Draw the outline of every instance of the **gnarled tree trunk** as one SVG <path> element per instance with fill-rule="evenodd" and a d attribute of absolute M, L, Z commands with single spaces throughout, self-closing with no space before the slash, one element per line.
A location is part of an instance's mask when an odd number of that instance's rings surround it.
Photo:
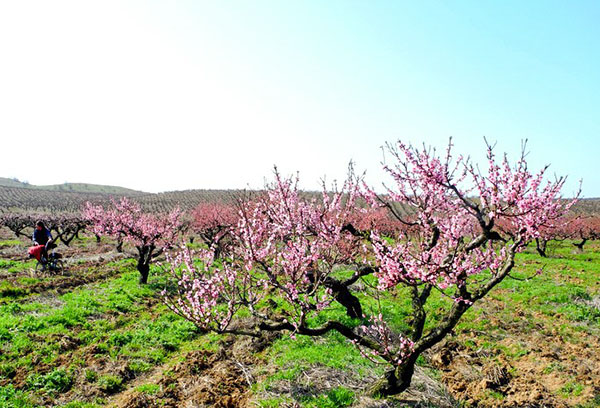
<path fill-rule="evenodd" d="M 578 252 L 582 253 L 583 251 L 583 247 L 587 241 L 587 238 L 583 238 L 581 242 L 577 243 L 573 243 L 573 244 L 577 249 Z"/>
<path fill-rule="evenodd" d="M 149 275 L 150 268 L 150 264 L 153 254 L 155 247 L 151 245 L 149 246 L 137 246 L 139 256 L 138 257 L 137 269 L 140 274 L 139 284 L 147 284 Z"/>
<path fill-rule="evenodd" d="M 536 238 L 536 249 L 540 256 L 544 257 L 545 259 L 547 256 L 546 250 L 547 248 L 547 240 L 539 238 Z"/>

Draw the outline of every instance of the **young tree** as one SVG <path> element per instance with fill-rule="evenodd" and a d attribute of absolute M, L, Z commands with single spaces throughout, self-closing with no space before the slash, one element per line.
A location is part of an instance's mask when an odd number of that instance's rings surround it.
<path fill-rule="evenodd" d="M 83 211 L 84 217 L 93 224 L 93 233 L 100 235 L 109 235 L 117 239 L 122 239 L 134 245 L 138 251 L 137 268 L 140 274 L 140 284 L 146 284 L 148 279 L 150 264 L 155 257 L 162 253 L 163 249 L 170 248 L 174 243 L 179 232 L 179 219 L 182 212 L 177 208 L 167 215 L 156 215 L 143 212 L 138 204 L 123 197 L 119 202 L 113 200 L 111 208 L 106 209 L 101 206 L 87 202 Z"/>
<path fill-rule="evenodd" d="M 244 205 L 236 232 L 238 258 L 219 266 L 212 264 L 209 255 L 201 268 L 194 266 L 188 255 L 181 255 L 170 265 L 179 282 L 179 292 L 173 295 L 166 292 L 166 302 L 176 312 L 189 319 L 201 328 L 221 332 L 256 334 L 262 330 L 285 330 L 302 335 L 317 336 L 336 331 L 358 346 L 366 357 L 379 359 L 390 366 L 384 379 L 373 387 L 373 391 L 386 395 L 400 393 L 410 385 L 417 358 L 451 332 L 465 312 L 506 277 L 514 267 L 515 255 L 539 235 L 540 228 L 564 214 L 572 204 L 557 200 L 565 179 L 544 182 L 545 169 L 534 175 L 528 171 L 524 153 L 512 167 L 506 157 L 498 163 L 489 145 L 487 155 L 488 163 L 487 172 L 483 173 L 462 155 L 453 161 L 450 144 L 445 155 L 439 156 L 435 150 L 416 148 L 400 143 L 387 147 L 395 161 L 394 166 L 384 166 L 394 181 L 382 197 L 367 186 L 361 193 L 374 208 L 387 207 L 405 227 L 394 240 L 376 229 L 364 231 L 351 224 L 351 214 L 356 211 L 357 182 L 350 179 L 338 193 L 324 193 L 321 202 L 302 200 L 295 183 L 278 177 L 261 200 Z M 406 294 L 412 299 L 412 316 L 406 323 L 411 329 L 404 333 L 395 333 L 390 326 L 390 312 L 381 310 L 367 317 L 352 283 L 372 273 L 377 281 L 376 290 L 363 293 L 377 299 L 385 295 Z M 427 301 L 434 290 L 454 301 L 429 330 L 425 330 L 428 317 Z M 241 307 L 248 308 L 261 322 L 247 329 L 231 327 L 232 318 Z M 323 313 L 334 301 L 343 305 L 350 317 L 362 318 L 362 325 L 328 317 Z M 257 310 L 257 300 L 267 296 L 287 303 L 284 314 L 274 314 L 271 309 Z M 355 273 L 346 279 L 336 278 L 332 269 L 339 264 L 353 264 Z M 497 222 L 510 226 L 503 235 L 496 228 Z"/>

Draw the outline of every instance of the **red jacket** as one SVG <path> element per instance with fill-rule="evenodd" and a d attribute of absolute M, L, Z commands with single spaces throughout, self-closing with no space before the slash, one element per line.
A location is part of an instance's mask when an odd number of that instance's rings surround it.
<path fill-rule="evenodd" d="M 41 258 L 42 252 L 45 246 L 43 245 L 36 245 L 38 246 L 33 246 L 28 249 L 28 254 L 33 257 L 37 259 L 39 261 Z"/>

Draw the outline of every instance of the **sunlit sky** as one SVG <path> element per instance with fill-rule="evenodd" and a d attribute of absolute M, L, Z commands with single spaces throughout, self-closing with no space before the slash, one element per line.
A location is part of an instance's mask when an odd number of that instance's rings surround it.
<path fill-rule="evenodd" d="M 482 160 L 485 152 L 484 136 L 514 158 L 527 138 L 531 170 L 551 163 L 550 174 L 570 176 L 564 194 L 571 196 L 582 178 L 584 197 L 600 197 L 600 3 L 593 1 L 458 1 L 454 2 L 388 1 L 113 1 L 1 1 L 0 5 L 0 176 L 15 177 L 36 184 L 79 182 L 122 186 L 152 192 L 199 188 L 260 188 L 276 163 L 284 174 L 299 171 L 303 188 L 316 189 L 321 178 L 342 179 L 351 159 L 373 185 L 383 182 L 381 145 L 396 140 L 443 147 L 452 135 L 456 151 Z"/>

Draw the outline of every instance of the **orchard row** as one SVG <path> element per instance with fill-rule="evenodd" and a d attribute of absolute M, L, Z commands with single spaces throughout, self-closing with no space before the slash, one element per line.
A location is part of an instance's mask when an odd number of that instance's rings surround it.
<path fill-rule="evenodd" d="M 285 178 L 275 171 L 274 179 L 263 191 L 239 195 L 228 204 L 201 204 L 187 215 L 177 208 L 162 216 L 145 212 L 139 204 L 124 198 L 107 205 L 87 203 L 80 216 L 81 223 L 98 236 L 109 235 L 136 247 L 140 283 L 147 283 L 152 262 L 163 253 L 173 282 L 162 294 L 164 302 L 176 313 L 193 322 L 200 330 L 256 336 L 265 332 L 284 331 L 293 335 L 322 336 L 335 331 L 359 348 L 364 357 L 388 364 L 389 372 L 371 390 L 378 394 L 396 394 L 409 387 L 418 357 L 447 336 L 473 304 L 484 297 L 514 270 L 515 256 L 531 242 L 562 238 L 597 239 L 596 218 L 570 218 L 569 211 L 576 200 L 565 201 L 559 196 L 565 180 L 545 181 L 545 169 L 535 174 L 528 170 L 524 152 L 515 163 L 497 157 L 488 145 L 486 172 L 463 156 L 454 157 L 451 144 L 443 155 L 431 149 L 419 149 L 399 142 L 387 147 L 395 163 L 384 168 L 392 180 L 385 194 L 379 194 L 351 171 L 341 187 L 324 188 L 319 198 L 300 192 L 297 178 Z M 381 300 L 400 296 L 411 298 L 411 316 L 391 316 L 381 307 Z M 428 300 L 434 290 L 452 301 L 451 306 L 432 322 Z M 194 253 L 183 244 L 186 236 L 199 236 L 207 245 Z M 404 318 L 402 331 L 390 324 Z M 240 315 L 253 318 L 235 319 Z M 333 313 L 341 308 L 343 315 Z"/>

